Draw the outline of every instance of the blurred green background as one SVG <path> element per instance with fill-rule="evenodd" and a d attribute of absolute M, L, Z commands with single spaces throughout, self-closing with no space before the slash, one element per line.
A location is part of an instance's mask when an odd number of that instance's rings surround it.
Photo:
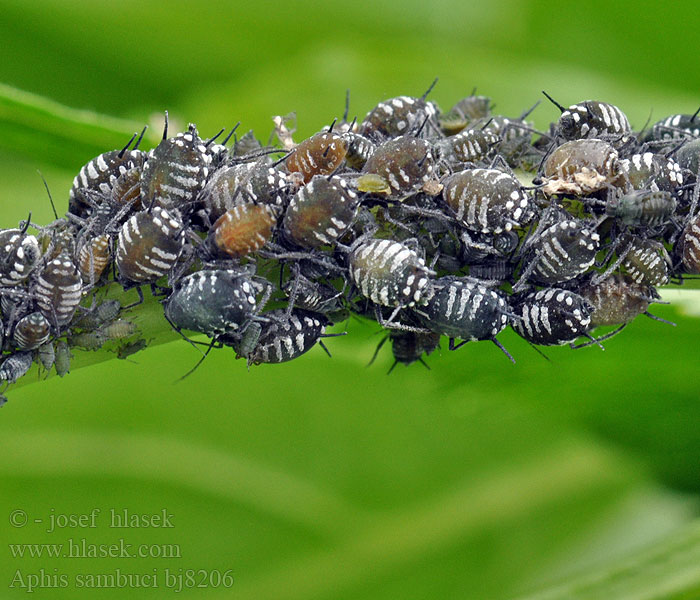
<path fill-rule="evenodd" d="M 700 387 L 697 372 L 700 325 L 697 292 L 669 290 L 670 306 L 654 306 L 654 313 L 678 323 L 675 328 L 641 317 L 605 348 L 547 350 L 548 363 L 510 331 L 500 338 L 518 362 L 514 366 L 489 342 L 429 356 L 430 372 L 418 364 L 385 375 L 392 361 L 387 343 L 373 367 L 365 368 L 381 336 L 375 327 L 350 320 L 346 337 L 329 340 L 332 360 L 318 348 L 291 364 L 248 369 L 227 350 L 217 351 L 187 380 L 174 384 L 200 357 L 182 340 L 151 348 L 128 361 L 114 360 L 13 390 L 0 418 L 0 598 L 24 595 L 31 576 L 45 576 L 39 597 L 172 598 L 164 576 L 181 574 L 185 598 L 362 600 L 444 598 L 699 598 Z M 514 117 L 540 99 L 543 88 L 565 105 L 593 97 L 619 105 L 638 129 L 648 119 L 698 108 L 700 15 L 691 1 L 641 8 L 638 3 L 493 1 L 475 6 L 459 1 L 253 2 L 122 2 L 45 0 L 33 2 L 0 1 L 0 127 L 0 213 L 7 228 L 31 211 L 38 224 L 53 219 L 37 169 L 43 173 L 62 211 L 75 173 L 97 153 L 120 146 L 125 134 L 149 123 L 156 140 L 165 108 L 177 126 L 195 122 L 205 137 L 238 121 L 266 140 L 274 115 L 297 111 L 300 140 L 342 114 L 346 88 L 351 90 L 351 116 L 361 117 L 379 101 L 398 94 L 421 95 L 436 75 L 441 78 L 431 97 L 445 109 L 474 89 L 493 98 L 499 113 Z M 124 543 L 175 558 L 16 557 L 17 544 L 79 542 L 93 544 Z M 117 572 L 155 575 L 158 588 L 78 589 L 78 577 Z M 137 514 L 171 513 L 174 528 L 110 528 L 109 509 Z M 52 516 L 87 514 L 99 507 L 95 528 L 67 527 L 48 533 Z M 532 116 L 540 128 L 557 118 L 556 108 L 543 103 Z M 216 577 L 230 569 L 235 581 L 230 590 Z M 27 525 L 13 527 L 16 510 L 26 512 Z"/>

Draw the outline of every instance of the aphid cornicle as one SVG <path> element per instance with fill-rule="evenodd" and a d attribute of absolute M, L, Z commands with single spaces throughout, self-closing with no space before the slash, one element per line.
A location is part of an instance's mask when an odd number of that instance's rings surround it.
<path fill-rule="evenodd" d="M 505 294 L 498 290 L 487 288 L 473 279 L 450 276 L 445 276 L 434 281 L 435 292 L 424 308 L 415 311 L 420 317 L 426 327 L 435 332 L 450 337 L 449 349 L 453 351 L 469 341 L 492 340 L 501 347 L 494 338 L 507 326 L 509 309 Z M 455 338 L 464 340 L 455 346 Z"/>
<path fill-rule="evenodd" d="M 282 233 L 285 240 L 295 246 L 311 249 L 335 243 L 354 222 L 359 206 L 359 195 L 349 186 L 346 179 L 338 176 L 327 177 L 323 176 L 316 176 L 293 196 L 285 213 L 282 223 Z"/>
<path fill-rule="evenodd" d="M 428 182 L 435 179 L 434 159 L 432 146 L 427 141 L 411 136 L 401 136 L 379 145 L 363 167 L 362 173 L 381 176 L 391 187 L 391 196 L 401 197 L 418 191 Z"/>
<path fill-rule="evenodd" d="M 35 283 L 34 291 L 38 308 L 41 312 L 58 331 L 62 330 L 72 319 L 82 297 L 82 279 L 77 267 L 71 256 L 66 253 L 62 253 L 57 257 L 50 261 L 39 273 Z"/>
<path fill-rule="evenodd" d="M 13 340 L 18 350 L 35 350 L 49 340 L 51 333 L 51 327 L 49 322 L 45 316 L 39 312 L 33 312 L 23 317 L 16 323 L 13 335 Z"/>
<path fill-rule="evenodd" d="M 256 312 L 261 309 L 266 299 L 259 306 L 256 296 L 264 292 L 268 293 L 269 287 L 253 279 L 247 272 L 228 269 L 204 269 L 184 277 L 177 282 L 172 293 L 164 303 L 165 316 L 174 327 L 197 332 L 213 337 L 241 330 L 254 317 Z"/>
<path fill-rule="evenodd" d="M 511 310 L 518 318 L 511 320 L 511 326 L 519 335 L 531 343 L 541 345 L 561 345 L 574 342 L 578 337 L 585 335 L 590 325 L 592 308 L 591 304 L 581 296 L 571 291 L 558 288 L 547 288 L 519 297 L 514 297 L 511 302 Z"/>
<path fill-rule="evenodd" d="M 608 198 L 605 208 L 607 215 L 613 217 L 623 224 L 632 227 L 656 227 L 668 223 L 675 211 L 678 202 L 670 192 L 661 191 L 637 190 L 618 197 L 613 194 Z"/>
<path fill-rule="evenodd" d="M 299 143 L 284 162 L 286 169 L 290 172 L 300 173 L 304 183 L 308 183 L 315 175 L 327 175 L 332 173 L 342 165 L 347 152 L 347 143 L 345 137 L 331 131 L 318 133 L 311 137 Z"/>
<path fill-rule="evenodd" d="M 496 169 L 484 169 L 478 168 L 458 172 L 443 179 L 443 197 L 459 221 L 467 228 L 485 233 L 498 233 L 523 225 L 532 217 L 529 196 L 515 176 Z"/>
<path fill-rule="evenodd" d="M 0 248 L 2 252 L 0 256 L 0 284 L 6 286 L 13 286 L 21 283 L 26 280 L 39 260 L 41 253 L 38 242 L 35 236 L 25 234 L 26 230 L 12 229 L 0 230 Z"/>
<path fill-rule="evenodd" d="M 134 149 L 128 149 L 136 136 L 135 134 L 123 149 L 106 152 L 92 159 L 82 167 L 78 175 L 74 178 L 70 193 L 69 207 L 68 212 L 83 218 L 88 217 L 93 211 L 93 206 L 91 202 L 90 192 L 98 192 L 105 196 L 109 197 L 113 186 L 120 175 L 133 168 L 142 166 L 144 162 L 146 153 L 137 149 L 141 138 L 136 143 Z"/>
<path fill-rule="evenodd" d="M 258 250 L 272 237 L 273 230 L 277 222 L 275 211 L 270 205 L 247 202 L 236 204 L 217 219 L 209 230 L 205 245 L 208 251 L 214 256 L 240 258 Z"/>
<path fill-rule="evenodd" d="M 565 282 L 585 273 L 593 264 L 600 245 L 600 237 L 587 222 L 575 220 L 564 220 L 549 227 L 541 233 L 528 241 L 527 248 L 522 262 L 523 270 L 521 277 L 525 277 L 529 280 L 539 284 L 548 285 Z"/>
<path fill-rule="evenodd" d="M 411 306 L 418 304 L 425 304 L 430 298 L 433 292 L 431 276 L 433 272 L 427 268 L 423 259 L 415 251 L 403 243 L 383 238 L 360 242 L 351 252 L 348 259 L 350 279 L 365 297 L 382 306 L 392 307 Z"/>
<path fill-rule="evenodd" d="M 28 372 L 31 367 L 33 360 L 31 351 L 20 351 L 9 355 L 0 365 L 0 380 L 6 381 L 10 384 L 14 383 Z"/>
<path fill-rule="evenodd" d="M 153 283 L 169 272 L 175 264 L 183 249 L 185 240 L 184 226 L 177 212 L 165 210 L 159 206 L 152 209 L 137 212 L 121 227 L 118 238 L 118 246 L 115 261 L 120 277 L 125 283 L 134 284 Z"/>
<path fill-rule="evenodd" d="M 605 102 L 590 100 L 577 103 L 565 108 L 550 97 L 547 93 L 543 92 L 546 97 L 562 111 L 558 123 L 558 131 L 565 139 L 570 140 L 599 137 L 607 135 L 612 136 L 623 136 L 631 132 L 631 126 L 626 116 L 618 107 Z"/>
<path fill-rule="evenodd" d="M 278 309 L 263 314 L 268 320 L 262 324 L 257 341 L 252 351 L 248 348 L 241 347 L 240 338 L 223 339 L 224 343 L 232 345 L 238 356 L 247 358 L 249 364 L 272 363 L 280 363 L 292 360 L 307 352 L 324 337 L 330 337 L 339 334 L 325 334 L 325 327 L 330 323 L 324 315 L 300 309 L 294 309 L 288 317 L 284 310 Z"/>
<path fill-rule="evenodd" d="M 188 131 L 167 139 L 167 120 L 163 140 L 149 154 L 141 176 L 141 201 L 144 207 L 158 206 L 167 209 L 176 209 L 186 212 L 194 208 L 192 203 L 204 185 L 208 176 L 211 158 L 194 125 L 190 125 Z"/>

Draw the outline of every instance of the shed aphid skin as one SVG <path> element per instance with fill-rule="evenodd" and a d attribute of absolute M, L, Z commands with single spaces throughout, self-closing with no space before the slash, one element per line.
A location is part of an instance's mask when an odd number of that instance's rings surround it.
<path fill-rule="evenodd" d="M 108 197 L 114 184 L 120 175 L 133 168 L 142 166 L 145 160 L 145 153 L 138 148 L 147 128 L 144 128 L 135 143 L 133 149 L 128 149 L 137 136 L 136 132 L 126 145 L 120 150 L 115 150 L 103 153 L 87 162 L 74 179 L 69 195 L 69 205 L 68 212 L 82 218 L 88 217 L 93 211 L 93 206 L 89 200 L 91 192 L 98 192 Z"/>
<path fill-rule="evenodd" d="M 525 224 L 533 216 L 528 193 L 523 189 L 517 178 L 510 174 L 496 169 L 483 169 L 478 168 L 457 172 L 443 180 L 443 197 L 459 222 L 467 228 L 484 233 L 500 233 Z"/>
<path fill-rule="evenodd" d="M 592 305 L 580 295 L 571 291 L 559 288 L 547 288 L 521 296 L 513 298 L 511 304 L 511 310 L 518 318 L 511 320 L 511 326 L 518 334 L 532 344 L 541 345 L 559 345 L 570 344 L 582 336 L 590 337 L 587 334 L 591 321 Z"/>
<path fill-rule="evenodd" d="M 558 130 L 562 137 L 568 140 L 609 136 L 625 136 L 631 132 L 631 126 L 626 116 L 617 106 L 600 101 L 588 100 L 570 106 L 566 108 L 556 102 L 553 98 L 543 91 L 542 93 L 562 112 L 558 122 Z"/>

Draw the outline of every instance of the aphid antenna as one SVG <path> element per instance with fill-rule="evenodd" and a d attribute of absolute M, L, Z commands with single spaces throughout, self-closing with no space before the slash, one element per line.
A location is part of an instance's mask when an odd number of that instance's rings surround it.
<path fill-rule="evenodd" d="M 672 326 L 677 326 L 676 323 L 662 318 L 652 314 L 647 311 L 646 310 L 643 314 L 648 317 L 654 320 L 665 323 Z"/>
<path fill-rule="evenodd" d="M 347 123 L 347 118 L 349 113 L 350 99 L 350 89 L 346 89 L 345 104 L 344 112 L 343 114 L 342 121 L 343 123 Z"/>
<path fill-rule="evenodd" d="M 546 92 L 543 89 L 542 92 L 549 101 L 553 104 L 563 113 L 566 109 L 565 107 L 560 104 L 555 100 Z"/>
<path fill-rule="evenodd" d="M 183 380 L 196 371 L 196 370 L 202 363 L 206 358 L 211 350 L 214 346 L 216 340 L 212 340 L 207 349 L 200 360 L 195 364 L 195 366 L 182 376 L 173 383 L 177 383 Z"/>
<path fill-rule="evenodd" d="M 21 224 L 21 228 L 20 231 L 21 235 L 24 235 L 28 229 L 31 224 L 31 218 L 32 214 L 30 210 L 27 220 L 23 223 L 25 224 Z M 11 255 L 8 255 L 8 259 L 9 257 Z"/>
<path fill-rule="evenodd" d="M 690 139 L 686 137 L 677 145 L 670 150 L 670 151 L 663 155 L 666 158 L 672 158 L 674 154 L 690 141 Z"/>
<path fill-rule="evenodd" d="M 425 100 L 426 98 L 433 89 L 437 83 L 439 79 L 440 78 L 436 77 L 428 88 L 420 98 L 421 100 Z"/>
<path fill-rule="evenodd" d="M 607 340 L 613 337 L 621 332 L 627 325 L 627 323 L 624 323 L 614 330 L 602 336 L 595 338 L 588 336 L 591 341 L 579 344 L 571 343 L 570 348 L 574 349 L 579 349 L 591 346 L 596 344 L 600 345 L 600 342 Z"/>
<path fill-rule="evenodd" d="M 538 107 L 541 102 L 541 100 L 539 100 L 535 102 L 535 103 L 532 107 L 523 112 L 518 119 L 519 121 L 523 121 Z"/>
<path fill-rule="evenodd" d="M 386 334 L 378 344 L 371 359 L 367 364 L 366 367 L 370 367 L 373 364 L 377 357 L 380 350 L 389 338 L 389 334 Z M 376 332 L 379 333 L 381 332 Z"/>
<path fill-rule="evenodd" d="M 148 125 L 144 126 L 133 148 L 133 150 L 137 150 L 144 136 L 147 129 L 148 129 Z"/>
<path fill-rule="evenodd" d="M 213 143 L 225 130 L 225 127 L 221 129 L 212 137 L 207 140 L 204 144 L 205 147 L 207 147 Z"/>
<path fill-rule="evenodd" d="M 58 220 L 58 217 L 56 209 L 50 190 L 47 182 L 41 171 L 37 170 L 37 172 L 41 178 L 44 184 L 51 205 L 52 211 L 56 220 Z"/>
<path fill-rule="evenodd" d="M 168 112 L 169 111 L 165 110 L 164 117 L 164 127 L 162 139 L 164 140 L 167 139 L 168 125 Z"/>
<path fill-rule="evenodd" d="M 276 161 L 271 165 L 273 168 L 276 167 L 285 161 L 296 152 L 296 149 L 291 149 L 293 150 L 288 151 L 284 156 Z"/>
<path fill-rule="evenodd" d="M 234 126 L 228 135 L 222 141 L 222 145 L 226 146 L 229 141 L 234 134 L 241 123 L 241 121 L 238 121 Z"/>
<path fill-rule="evenodd" d="M 124 155 L 133 141 L 135 140 L 139 132 L 135 132 L 124 147 L 122 149 L 117 156 L 121 159 Z"/>
<path fill-rule="evenodd" d="M 491 340 L 509 359 L 513 364 L 516 364 L 516 362 L 512 355 L 508 352 L 508 351 L 501 343 L 501 342 L 494 337 Z"/>

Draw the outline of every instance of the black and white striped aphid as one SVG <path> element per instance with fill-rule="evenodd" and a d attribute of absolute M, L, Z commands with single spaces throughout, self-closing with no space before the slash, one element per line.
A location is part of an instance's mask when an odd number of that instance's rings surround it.
<path fill-rule="evenodd" d="M 165 316 L 173 327 L 205 334 L 213 338 L 224 334 L 239 332 L 250 322 L 261 309 L 269 296 L 270 286 L 261 283 L 244 271 L 228 269 L 204 269 L 182 277 L 176 284 L 172 293 L 164 303 Z M 258 304 L 257 295 L 265 293 L 265 298 Z"/>
<path fill-rule="evenodd" d="M 468 229 L 485 233 L 500 233 L 525 224 L 533 215 L 529 195 L 515 176 L 496 169 L 475 168 L 455 173 L 442 180 L 444 186 L 443 197 L 457 219 Z"/>
<path fill-rule="evenodd" d="M 209 173 L 209 167 L 212 159 L 205 144 L 200 138 L 194 125 L 190 125 L 188 131 L 167 139 L 167 114 L 162 142 L 150 152 L 141 176 L 141 202 L 144 207 L 158 206 L 167 209 L 176 209 L 186 212 L 194 208 L 192 204 L 205 183 Z"/>
<path fill-rule="evenodd" d="M 494 150 L 501 139 L 499 135 L 492 131 L 487 129 L 467 129 L 455 135 L 438 141 L 435 145 L 441 159 L 446 161 L 450 164 L 462 162 L 475 162 L 485 160 Z"/>
<path fill-rule="evenodd" d="M 420 129 L 421 135 L 428 137 L 438 130 L 437 117 L 439 110 L 436 104 L 425 99 L 437 81 L 437 78 L 421 98 L 406 96 L 398 96 L 381 102 L 366 115 L 359 128 L 359 133 L 372 140 L 380 142 L 392 138 L 409 134 Z M 422 127 L 426 120 L 430 123 L 426 127 Z"/>
<path fill-rule="evenodd" d="M 513 359 L 496 340 L 496 336 L 507 326 L 509 309 L 505 294 L 499 290 L 485 287 L 474 279 L 462 277 L 446 276 L 435 280 L 434 285 L 435 292 L 424 308 L 415 311 L 420 317 L 426 327 L 432 331 L 450 337 L 449 350 L 455 350 L 469 341 L 491 340 L 502 349 L 511 360 Z M 455 345 L 455 339 L 462 339 L 461 343 Z"/>
<path fill-rule="evenodd" d="M 182 252 L 185 241 L 185 228 L 177 211 L 171 211 L 157 206 L 149 210 L 139 211 L 133 215 L 124 223 L 119 232 L 117 253 L 115 260 L 120 278 L 125 285 L 152 283 L 169 273 Z"/>
<path fill-rule="evenodd" d="M 698 116 L 700 112 L 700 108 L 693 114 L 675 114 L 664 118 L 654 124 L 650 129 L 645 141 L 649 142 L 660 141 L 672 141 L 684 138 L 696 138 L 700 137 L 700 119 Z"/>
<path fill-rule="evenodd" d="M 550 226 L 527 241 L 523 259 L 521 277 L 541 285 L 550 285 L 571 280 L 588 271 L 594 263 L 596 255 L 600 247 L 600 237 L 591 224 L 580 220 L 567 219 Z"/>
<path fill-rule="evenodd" d="M 280 363 L 292 360 L 307 352 L 318 342 L 324 349 L 328 353 L 320 338 L 331 337 L 344 334 L 325 334 L 325 327 L 330 323 L 324 315 L 300 309 L 294 309 L 288 316 L 283 308 L 263 313 L 267 321 L 262 323 L 256 343 L 252 349 L 250 344 L 242 345 L 240 339 L 233 338 L 223 342 L 232 345 L 238 356 L 246 358 L 249 364 L 274 363 Z"/>
<path fill-rule="evenodd" d="M 282 233 L 285 240 L 296 247 L 311 249 L 334 244 L 345 233 L 355 220 L 360 202 L 359 196 L 348 184 L 345 178 L 337 176 L 328 177 L 317 175 L 293 196 L 285 213 L 282 223 Z"/>
<path fill-rule="evenodd" d="M 78 174 L 74 179 L 69 195 L 69 207 L 68 212 L 82 218 L 90 216 L 93 211 L 92 193 L 96 192 L 108 198 L 116 181 L 120 175 L 135 167 L 142 167 L 147 153 L 137 149 L 146 130 L 144 127 L 132 150 L 128 149 L 138 134 L 134 134 L 124 148 L 103 153 L 87 162 L 80 170 Z"/>
<path fill-rule="evenodd" d="M 31 367 L 33 360 L 31 351 L 20 351 L 9 355 L 0 365 L 0 381 L 6 381 L 10 384 L 14 383 L 28 372 Z"/>
<path fill-rule="evenodd" d="M 362 294 L 380 306 L 395 307 L 407 307 L 424 304 L 428 301 L 432 294 L 432 275 L 435 273 L 426 267 L 424 260 L 417 252 L 402 242 L 385 239 L 373 239 L 359 243 L 350 253 L 348 260 L 350 279 Z"/>
<path fill-rule="evenodd" d="M 37 349 L 49 340 L 51 333 L 51 327 L 49 322 L 43 314 L 39 312 L 34 312 L 22 317 L 15 325 L 13 336 L 13 340 L 16 347 L 20 351 Z"/>
<path fill-rule="evenodd" d="M 562 112 L 558 122 L 558 130 L 562 137 L 568 140 L 613 136 L 624 136 L 630 133 L 631 127 L 626 115 L 617 107 L 605 102 L 589 100 L 578 103 L 565 108 L 550 97 L 547 93 L 543 91 L 544 95 Z"/>
<path fill-rule="evenodd" d="M 646 152 L 639 154 L 634 154 L 628 159 L 620 160 L 620 177 L 617 185 L 625 189 L 657 191 L 674 192 L 683 184 L 684 179 L 681 167 L 673 158 L 650 152 Z"/>
<path fill-rule="evenodd" d="M 79 271 L 72 257 L 63 251 L 60 255 L 48 262 L 38 274 L 33 288 L 37 305 L 42 314 L 46 317 L 59 334 L 71 321 L 76 311 L 82 297 L 82 279 Z"/>
<path fill-rule="evenodd" d="M 511 325 L 518 334 L 532 344 L 543 345 L 560 345 L 573 343 L 578 337 L 586 335 L 591 322 L 592 305 L 580 295 L 568 290 L 557 288 L 546 288 L 523 296 L 513 298 L 511 302 L 512 311 L 518 318 L 511 319 Z"/>
<path fill-rule="evenodd" d="M 0 284 L 6 286 L 15 286 L 25 281 L 36 265 L 41 255 L 39 245 L 35 236 L 26 234 L 26 226 L 23 230 L 15 229 L 0 230 Z"/>

